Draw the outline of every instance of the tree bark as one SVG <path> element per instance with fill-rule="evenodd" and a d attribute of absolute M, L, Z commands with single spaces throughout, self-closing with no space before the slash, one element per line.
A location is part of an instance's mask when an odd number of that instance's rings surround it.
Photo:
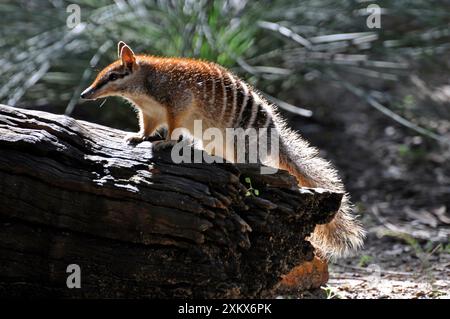
<path fill-rule="evenodd" d="M 342 194 L 320 189 L 298 188 L 294 177 L 281 170 L 272 175 L 260 175 L 260 165 L 223 163 L 205 164 L 173 163 L 169 150 L 153 151 L 151 142 L 146 141 L 136 146 L 128 145 L 123 141 L 125 132 L 63 116 L 0 105 L 0 296 L 88 297 L 167 298 L 175 297 L 202 298 L 261 297 L 273 296 L 282 276 L 301 263 L 313 259 L 313 247 L 305 239 L 317 224 L 328 222 L 339 207 Z M 66 271 L 69 264 L 77 264 L 81 270 L 81 288 L 68 289 L 66 282 L 69 275 Z M 258 194 L 251 190 L 247 177 Z M 192 154 L 202 151 L 191 149 Z"/>

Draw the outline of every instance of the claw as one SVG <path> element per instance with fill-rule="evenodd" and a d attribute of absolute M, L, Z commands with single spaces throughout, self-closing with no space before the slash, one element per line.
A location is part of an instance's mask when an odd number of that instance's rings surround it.
<path fill-rule="evenodd" d="M 130 133 L 126 135 L 124 139 L 126 143 L 131 144 L 138 144 L 142 142 L 146 139 L 146 136 L 139 132 L 137 133 Z"/>

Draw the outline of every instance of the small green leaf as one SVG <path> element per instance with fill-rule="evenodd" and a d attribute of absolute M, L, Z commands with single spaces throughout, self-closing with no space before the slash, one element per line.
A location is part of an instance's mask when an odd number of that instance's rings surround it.
<path fill-rule="evenodd" d="M 249 197 L 247 196 L 251 196 L 251 192 L 249 191 L 247 191 L 245 195 L 245 196 Z"/>
<path fill-rule="evenodd" d="M 258 189 L 254 189 L 254 194 L 257 196 L 259 196 L 259 190 Z"/>
<path fill-rule="evenodd" d="M 246 183 L 251 184 L 251 179 L 248 177 L 246 177 L 245 180 Z"/>

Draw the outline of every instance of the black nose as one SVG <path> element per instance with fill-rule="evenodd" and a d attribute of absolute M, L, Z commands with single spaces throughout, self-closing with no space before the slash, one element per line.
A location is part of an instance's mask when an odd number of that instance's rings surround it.
<path fill-rule="evenodd" d="M 82 92 L 80 96 L 81 96 L 82 99 L 88 99 L 90 97 L 92 90 L 89 88 L 88 88 Z"/>

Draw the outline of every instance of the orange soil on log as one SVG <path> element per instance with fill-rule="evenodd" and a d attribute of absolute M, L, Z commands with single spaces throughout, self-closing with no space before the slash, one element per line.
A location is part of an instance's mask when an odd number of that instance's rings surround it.
<path fill-rule="evenodd" d="M 329 278 L 328 267 L 327 262 L 322 260 L 315 256 L 311 262 L 305 262 L 300 265 L 295 267 L 287 274 L 282 276 L 282 279 L 278 287 L 282 290 L 304 290 L 318 288 L 326 284 Z"/>

